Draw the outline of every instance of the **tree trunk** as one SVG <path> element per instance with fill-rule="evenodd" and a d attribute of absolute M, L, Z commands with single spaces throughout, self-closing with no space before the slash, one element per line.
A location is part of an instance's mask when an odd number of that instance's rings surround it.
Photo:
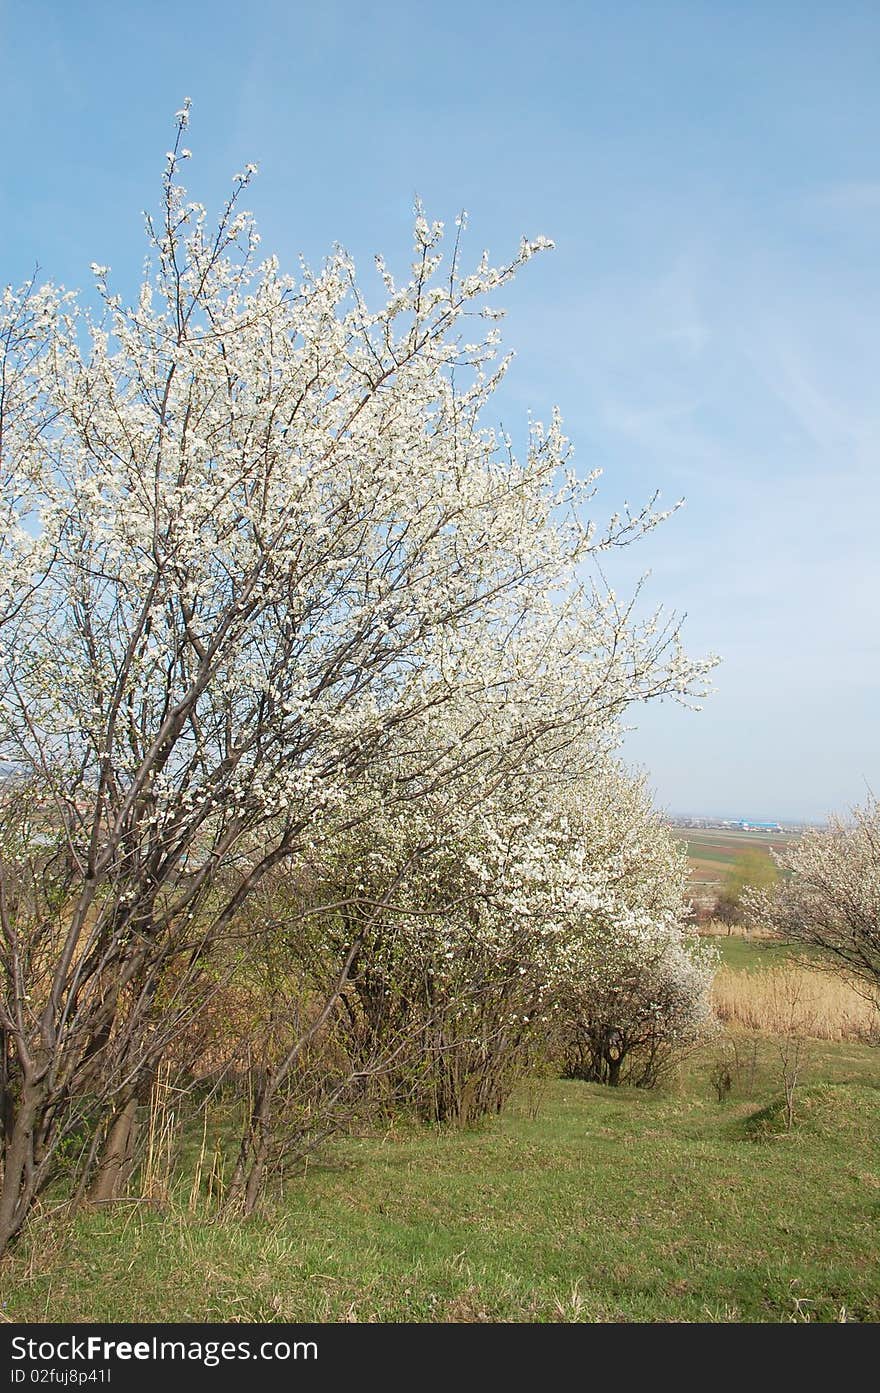
<path fill-rule="evenodd" d="M 246 1216 L 254 1213 L 263 1185 L 265 1168 L 269 1150 L 269 1131 L 264 1127 L 260 1131 L 257 1141 L 245 1192 L 243 1209 Z"/>
<path fill-rule="evenodd" d="M 228 1201 L 231 1206 L 241 1204 L 245 1214 L 253 1213 L 262 1185 L 264 1169 L 269 1150 L 270 1116 L 273 1093 L 269 1080 L 265 1078 L 256 1095 L 241 1145 L 229 1188 Z"/>
<path fill-rule="evenodd" d="M 11 1141 L 14 1116 L 8 1037 L 6 1029 L 0 1028 L 0 1156 L 5 1155 L 6 1148 Z"/>
<path fill-rule="evenodd" d="M 34 1160 L 34 1144 L 44 1091 L 41 1085 L 25 1080 L 19 1105 L 13 1119 L 5 1152 L 2 1189 L 0 1189 L 0 1257 L 17 1236 L 23 1226 L 36 1194 L 39 1177 Z"/>
<path fill-rule="evenodd" d="M 90 1191 L 89 1198 L 93 1203 L 108 1203 L 118 1198 L 129 1176 L 132 1163 L 137 1111 L 137 1099 L 132 1091 L 117 1108 L 110 1125 L 96 1176 Z"/>

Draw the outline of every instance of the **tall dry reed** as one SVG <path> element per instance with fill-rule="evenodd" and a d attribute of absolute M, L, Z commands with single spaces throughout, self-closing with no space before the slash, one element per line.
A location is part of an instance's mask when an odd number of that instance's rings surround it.
<path fill-rule="evenodd" d="M 736 971 L 723 966 L 714 980 L 713 997 L 717 1015 L 727 1026 L 774 1036 L 790 1033 L 794 1025 L 807 1037 L 835 1041 L 848 1040 L 874 1042 L 880 1041 L 880 1011 L 845 981 L 831 974 L 796 966 L 781 966 L 760 970 Z M 792 1021 L 792 1002 L 796 1002 L 797 1022 Z"/>

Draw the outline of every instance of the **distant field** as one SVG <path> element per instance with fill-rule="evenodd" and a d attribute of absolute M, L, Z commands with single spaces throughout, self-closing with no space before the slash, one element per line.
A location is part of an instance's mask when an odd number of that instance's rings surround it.
<path fill-rule="evenodd" d="M 709 829 L 672 828 L 674 835 L 686 842 L 692 882 L 702 888 L 715 888 L 719 886 L 728 870 L 743 851 L 757 849 L 763 851 L 769 858 L 771 849 L 778 851 L 783 849 L 792 838 L 785 834 Z"/>

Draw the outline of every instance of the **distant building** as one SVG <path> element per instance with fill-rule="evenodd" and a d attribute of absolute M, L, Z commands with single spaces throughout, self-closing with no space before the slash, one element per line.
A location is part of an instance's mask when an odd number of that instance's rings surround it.
<path fill-rule="evenodd" d="M 752 820 L 740 819 L 735 825 L 740 829 L 746 831 L 777 832 L 782 832 L 782 826 L 777 822 L 754 821 Z"/>

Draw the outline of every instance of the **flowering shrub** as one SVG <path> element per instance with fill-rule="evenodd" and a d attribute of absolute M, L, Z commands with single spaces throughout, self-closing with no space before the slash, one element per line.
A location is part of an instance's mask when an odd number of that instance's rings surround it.
<path fill-rule="evenodd" d="M 570 969 L 560 988 L 558 1043 L 564 1071 L 571 1076 L 614 1085 L 624 1081 L 639 1086 L 653 1086 L 674 1057 L 715 1029 L 709 989 L 717 966 L 717 952 L 687 932 L 687 866 L 685 852 L 654 812 L 643 784 L 614 771 L 580 810 L 580 836 L 585 856 L 607 879 L 579 920 Z"/>
<path fill-rule="evenodd" d="M 396 1050 L 396 1092 L 433 1120 L 467 1121 L 501 1107 L 514 1083 L 553 1041 L 568 1071 L 607 1082 L 654 1083 L 667 1062 L 714 1027 L 708 994 L 717 956 L 684 930 L 686 873 L 683 851 L 653 812 L 644 787 L 613 762 L 580 744 L 569 748 L 564 759 L 541 760 L 540 776 L 521 777 L 469 806 L 460 796 L 453 810 L 437 795 L 409 818 L 389 827 L 379 816 L 368 820 L 369 840 L 358 848 L 335 887 L 337 900 L 351 899 L 355 883 L 382 913 L 362 917 L 367 926 L 351 971 L 349 1019 L 374 1059 L 379 1041 Z M 350 920 L 336 943 L 337 958 L 356 937 Z"/>

